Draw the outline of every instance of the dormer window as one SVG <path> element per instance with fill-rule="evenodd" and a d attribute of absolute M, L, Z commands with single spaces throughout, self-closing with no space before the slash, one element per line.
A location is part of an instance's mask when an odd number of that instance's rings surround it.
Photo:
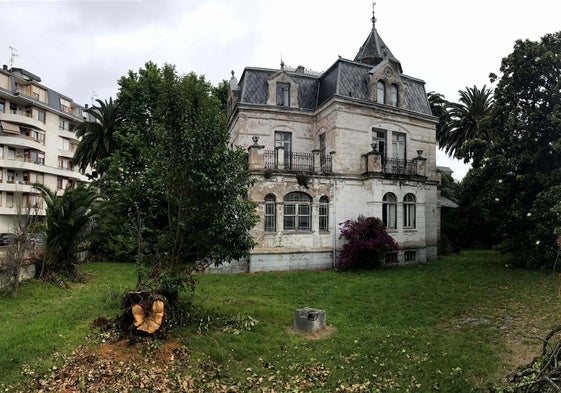
<path fill-rule="evenodd" d="M 385 83 L 382 81 L 378 81 L 377 84 L 377 103 L 384 104 L 385 104 L 385 92 L 386 88 L 385 87 Z"/>
<path fill-rule="evenodd" d="M 397 85 L 393 84 L 390 87 L 390 105 L 394 107 L 397 107 L 398 105 L 398 89 Z"/>
<path fill-rule="evenodd" d="M 289 83 L 285 83 L 277 82 L 276 89 L 276 99 L 277 105 L 282 106 L 290 106 L 290 85 Z"/>

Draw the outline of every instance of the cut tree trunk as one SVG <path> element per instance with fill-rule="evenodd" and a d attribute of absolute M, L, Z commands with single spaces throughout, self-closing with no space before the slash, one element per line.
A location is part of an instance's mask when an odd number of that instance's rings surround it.
<path fill-rule="evenodd" d="M 130 311 L 132 329 L 150 334 L 153 334 L 159 330 L 164 320 L 165 310 L 165 304 L 163 298 L 151 292 L 146 291 L 132 292 L 133 291 L 127 293 L 125 301 L 125 309 Z"/>

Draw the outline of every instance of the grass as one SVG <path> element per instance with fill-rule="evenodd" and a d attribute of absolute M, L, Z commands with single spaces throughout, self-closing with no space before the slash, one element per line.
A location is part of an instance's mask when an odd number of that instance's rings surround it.
<path fill-rule="evenodd" d="M 0 382 L 10 383 L 20 378 L 19 374 L 24 364 L 37 364 L 39 372 L 46 370 L 54 361 L 51 355 L 55 353 L 66 353 L 83 343 L 93 321 L 97 316 L 115 317 L 119 311 L 121 295 L 124 291 L 134 285 L 134 273 L 131 265 L 109 263 L 86 264 L 84 271 L 87 277 L 87 284 L 74 284 L 71 290 L 33 280 L 23 283 L 19 288 L 17 298 L 12 298 L 8 293 L 3 293 L 0 302 L 1 315 L 0 322 L 0 368 Z"/>
<path fill-rule="evenodd" d="M 191 363 L 186 373 L 212 368 L 213 378 L 227 384 L 254 382 L 258 386 L 276 386 L 277 391 L 290 390 L 297 386 L 319 391 L 342 389 L 425 392 L 469 392 L 503 376 L 521 361 L 528 361 L 539 352 L 540 341 L 523 337 L 542 335 L 560 323 L 559 279 L 550 273 L 507 268 L 505 257 L 490 251 L 470 251 L 459 255 L 441 258 L 437 262 L 369 271 L 341 273 L 330 271 L 222 275 L 210 274 L 198 276 L 195 304 L 208 313 L 206 319 L 175 333 L 188 347 Z M 79 344 L 90 331 L 91 320 L 101 315 L 111 317 L 118 313 L 118 294 L 131 287 L 134 281 L 134 269 L 130 265 L 102 263 L 85 266 L 89 282 L 66 290 L 34 282 L 24 283 L 16 300 L 4 295 L 0 300 L 2 315 L 0 322 L 0 368 L 7 383 L 21 380 L 20 369 L 24 363 L 48 369 L 54 351 L 68 351 Z M 329 334 L 310 338 L 291 331 L 294 309 L 308 306 L 326 310 Z M 242 330 L 234 334 L 212 329 L 195 334 L 196 327 L 204 328 L 215 314 L 209 310 L 231 315 L 250 315 L 260 322 L 249 331 Z"/>

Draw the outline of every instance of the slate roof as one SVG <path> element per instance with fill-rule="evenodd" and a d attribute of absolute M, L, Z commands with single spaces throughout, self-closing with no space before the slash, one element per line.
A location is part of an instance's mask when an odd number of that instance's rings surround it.
<path fill-rule="evenodd" d="M 320 107 L 332 97 L 337 96 L 369 101 L 370 97 L 369 88 L 369 73 L 372 68 L 369 64 L 360 63 L 345 59 L 338 59 L 329 69 L 319 76 L 303 74 L 291 71 L 284 71 L 299 84 L 299 104 L 301 109 L 314 110 Z M 239 103 L 267 105 L 268 78 L 280 71 L 279 69 L 269 69 L 246 67 L 239 82 L 240 93 Z M 404 83 L 404 109 L 423 114 L 432 115 L 424 86 L 424 81 L 401 74 L 401 78 Z"/>
<path fill-rule="evenodd" d="M 372 16 L 372 29 L 353 61 L 340 58 L 326 71 L 321 74 L 314 75 L 298 70 L 283 69 L 299 86 L 298 101 L 301 109 L 313 110 L 318 108 L 334 96 L 370 101 L 370 83 L 369 75 L 370 71 L 384 61 L 388 61 L 395 65 L 400 74 L 404 87 L 401 107 L 410 111 L 427 115 L 431 115 L 430 107 L 427 99 L 423 81 L 403 74 L 400 62 L 396 59 L 379 35 L 375 26 L 376 17 Z M 282 70 L 246 67 L 239 82 L 240 93 L 238 102 L 244 104 L 267 104 L 268 78 Z"/>

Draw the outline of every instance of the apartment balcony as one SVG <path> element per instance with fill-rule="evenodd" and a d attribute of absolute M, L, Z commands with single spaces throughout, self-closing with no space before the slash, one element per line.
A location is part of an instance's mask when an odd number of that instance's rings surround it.
<path fill-rule="evenodd" d="M 249 147 L 249 164 L 250 170 L 271 170 L 291 172 L 324 173 L 332 173 L 332 156 L 321 155 L 319 150 L 315 150 L 311 152 L 285 152 L 283 147 L 278 147 L 274 150 L 265 150 L 264 147 L 255 144 Z"/>
<path fill-rule="evenodd" d="M 0 144 L 2 145 L 15 147 L 26 148 L 43 151 L 45 150 L 45 146 L 43 142 L 35 138 L 20 134 L 9 132 L 0 131 Z"/>
<path fill-rule="evenodd" d="M 39 129 L 45 131 L 46 127 L 45 123 L 33 117 L 31 113 L 24 111 L 18 110 L 10 111 L 7 107 L 5 113 L 0 111 L 0 121 L 4 121 L 8 122 L 15 123 L 33 128 Z"/>

